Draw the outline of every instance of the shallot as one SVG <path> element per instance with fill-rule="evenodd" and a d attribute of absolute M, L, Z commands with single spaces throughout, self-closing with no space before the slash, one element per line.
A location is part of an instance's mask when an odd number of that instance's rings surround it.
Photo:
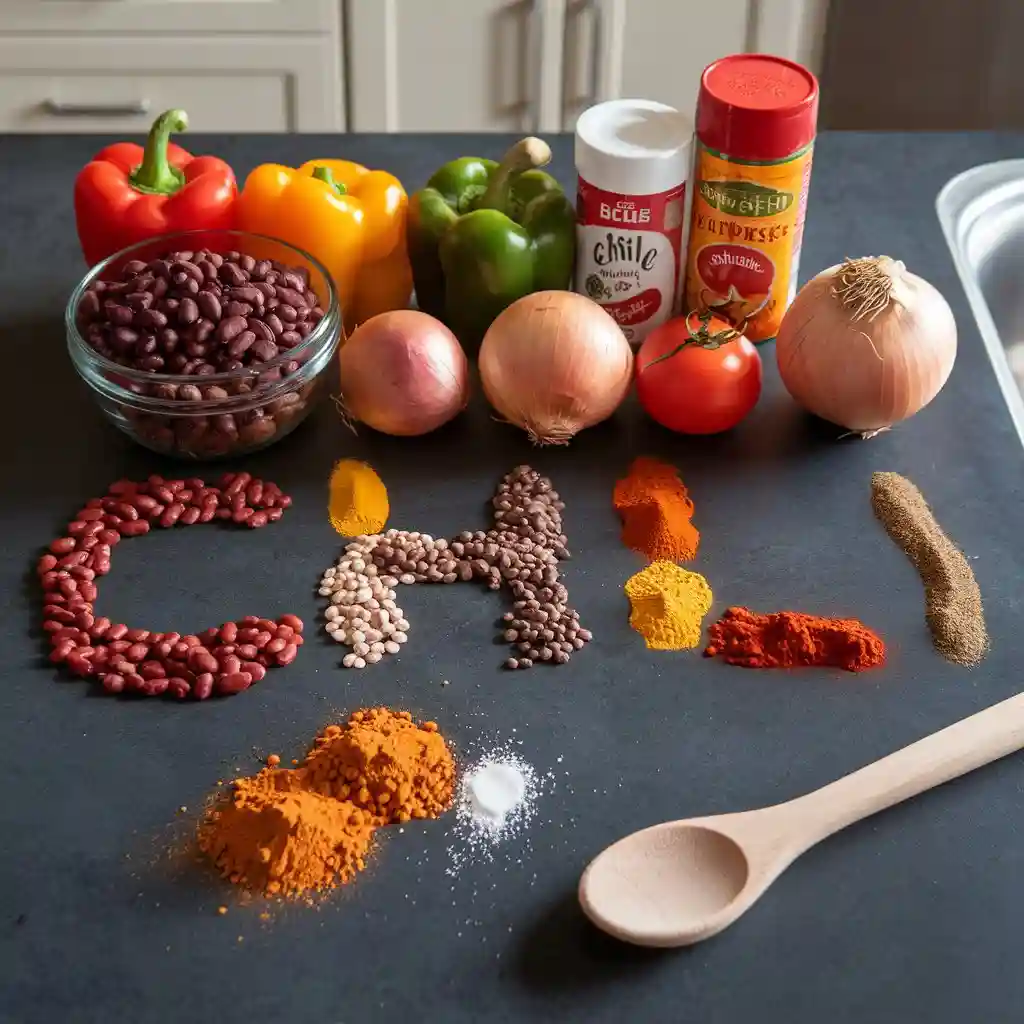
<path fill-rule="evenodd" d="M 418 436 L 437 429 L 464 409 L 468 401 L 469 392 L 467 359 L 454 334 L 439 321 L 425 313 L 413 309 L 381 313 L 364 322 L 344 343 L 339 354 L 342 395 L 338 404 L 346 419 L 362 423 L 382 433 L 399 436 Z"/>

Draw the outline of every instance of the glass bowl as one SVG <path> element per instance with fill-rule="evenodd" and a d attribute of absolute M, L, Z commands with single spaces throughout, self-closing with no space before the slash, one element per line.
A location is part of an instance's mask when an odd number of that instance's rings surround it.
<path fill-rule="evenodd" d="M 156 452 L 188 459 L 213 459 L 239 456 L 264 448 L 290 433 L 307 416 L 325 389 L 325 370 L 332 365 L 343 331 L 339 303 L 328 272 L 313 256 L 282 241 L 241 231 L 218 230 L 171 233 L 125 248 L 92 268 L 71 295 L 65 316 L 68 350 L 74 365 L 108 420 L 138 443 Z M 252 280 L 240 283 L 244 290 L 256 284 L 285 286 L 280 275 L 292 270 L 318 300 L 309 317 L 319 319 L 285 335 L 272 332 L 275 341 L 264 351 L 278 350 L 271 358 L 246 366 L 236 357 L 227 371 L 188 355 L 205 349 L 197 321 L 187 325 L 177 321 L 185 317 L 165 302 L 176 294 L 190 296 L 173 283 L 180 275 L 165 258 L 172 253 L 187 260 L 199 250 L 255 260 Z M 131 261 L 140 261 L 129 273 L 166 279 L 171 293 L 146 302 L 135 283 L 122 284 L 122 276 Z M 106 304 L 121 306 L 128 331 L 115 338 L 100 326 Z M 153 370 L 136 366 L 149 334 L 160 339 Z M 137 325 L 144 307 L 165 314 L 170 333 L 154 324 Z M 264 305 L 249 303 L 256 318 L 277 308 L 281 300 L 263 289 Z M 177 372 L 167 372 L 159 363 L 175 365 Z M 131 335 L 143 335 L 143 343 L 131 343 Z M 208 282 L 196 280 L 200 292 Z"/>

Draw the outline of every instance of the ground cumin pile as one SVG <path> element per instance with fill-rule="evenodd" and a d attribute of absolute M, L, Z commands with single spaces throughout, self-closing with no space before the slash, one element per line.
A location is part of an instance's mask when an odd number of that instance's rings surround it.
<path fill-rule="evenodd" d="M 926 603 L 926 619 L 936 648 L 947 660 L 964 665 L 975 665 L 983 659 L 988 649 L 988 636 L 984 618 L 980 590 L 967 560 L 939 526 L 919 489 L 907 478 L 892 472 L 875 472 L 871 484 L 873 509 L 892 539 L 902 548 L 917 570 L 925 587 Z"/>
<path fill-rule="evenodd" d="M 694 506 L 674 467 L 657 459 L 643 456 L 635 459 L 626 477 L 617 481 L 613 494 L 613 503 L 622 520 L 622 540 L 627 547 L 644 555 L 651 561 L 677 562 L 691 559 L 696 555 L 700 534 L 692 522 Z"/>
<path fill-rule="evenodd" d="M 345 725 L 330 725 L 318 735 L 305 761 L 295 768 L 266 767 L 254 776 L 236 779 L 230 793 L 211 808 L 197 831 L 199 847 L 233 883 L 271 895 L 301 897 L 345 883 L 362 868 L 378 827 L 438 816 L 452 803 L 455 774 L 453 758 L 435 723 L 414 724 L 409 713 L 375 708 L 355 712 Z"/>

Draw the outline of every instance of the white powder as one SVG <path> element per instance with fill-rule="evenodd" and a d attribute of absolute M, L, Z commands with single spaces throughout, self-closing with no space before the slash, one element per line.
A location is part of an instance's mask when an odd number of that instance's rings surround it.
<path fill-rule="evenodd" d="M 458 785 L 453 843 L 448 848 L 451 862 L 447 874 L 454 875 L 467 860 L 491 860 L 495 849 L 499 844 L 520 834 L 533 818 L 536 811 L 536 800 L 542 791 L 542 781 L 533 767 L 524 761 L 518 754 L 506 751 L 494 751 L 486 754 L 463 771 Z"/>

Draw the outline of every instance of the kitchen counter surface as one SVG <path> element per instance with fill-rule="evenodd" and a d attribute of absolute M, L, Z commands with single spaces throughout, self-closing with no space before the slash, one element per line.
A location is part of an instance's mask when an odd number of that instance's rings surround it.
<path fill-rule="evenodd" d="M 941 235 L 933 199 L 948 177 L 974 164 L 1021 154 L 1021 136 L 825 134 L 818 147 L 802 262 L 803 278 L 849 255 L 892 254 L 948 295 L 960 328 L 960 355 L 947 389 L 920 417 L 870 442 L 835 442 L 836 431 L 803 417 L 786 398 L 766 346 L 766 390 L 757 411 L 730 436 L 696 440 L 665 434 L 630 407 L 562 450 L 533 451 L 518 433 L 493 421 L 478 398 L 468 415 L 435 435 L 411 441 L 347 432 L 327 404 L 290 439 L 232 466 L 275 480 L 296 499 L 283 521 L 263 531 L 167 530 L 118 548 L 100 594 L 101 613 L 155 629 L 197 630 L 244 614 L 298 612 L 309 625 L 299 660 L 238 697 L 204 704 L 105 699 L 47 664 L 32 565 L 76 508 L 116 478 L 172 473 L 175 465 L 136 447 L 103 422 L 65 357 L 62 311 L 82 271 L 71 204 L 74 172 L 107 139 L 6 137 L 0 143 L 0 311 L 6 382 L 0 417 L 6 443 L 0 550 L 2 685 L 0 695 L 0 1019 L 7 1024 L 272 1020 L 332 1024 L 402 1021 L 716 1022 L 994 1024 L 1019 1018 L 1024 979 L 1015 962 L 1024 940 L 1021 821 L 1024 760 L 1014 756 L 846 831 L 803 857 L 741 922 L 716 939 L 689 950 L 651 953 L 617 944 L 589 927 L 575 904 L 575 886 L 588 859 L 625 833 L 663 819 L 751 808 L 802 794 L 1021 688 L 1024 458 Z M 387 834 L 365 875 L 319 907 L 261 910 L 180 853 L 190 824 L 219 780 L 256 769 L 259 754 L 299 757 L 319 727 L 367 704 L 390 704 L 436 720 L 464 759 L 509 744 L 546 779 L 530 827 L 483 860 L 452 866 L 454 815 Z M 322 634 L 317 580 L 342 547 L 325 517 L 326 480 L 333 460 L 349 454 L 371 461 L 391 489 L 393 525 L 440 535 L 487 526 L 483 505 L 500 476 L 524 460 L 551 476 L 567 503 L 569 595 L 596 639 L 567 666 L 507 674 L 492 636 L 500 600 L 475 586 L 402 590 L 413 631 L 401 654 L 361 673 L 339 668 L 342 651 Z M 689 653 L 649 653 L 627 625 L 622 583 L 642 563 L 619 545 L 610 491 L 634 454 L 658 454 L 677 464 L 694 500 L 702 542 L 694 564 L 715 589 L 715 613 L 732 604 L 859 617 L 885 635 L 892 653 L 885 669 L 858 676 L 814 670 L 790 674 L 741 670 Z M 930 649 L 917 575 L 872 517 L 868 487 L 872 470 L 898 470 L 915 481 L 973 563 L 984 595 L 993 652 L 973 671 L 947 664 Z M 243 176 L 256 162 L 338 154 L 395 171 L 412 191 L 444 160 L 467 151 L 498 157 L 509 140 L 501 136 L 285 137 L 188 138 L 191 150 L 222 153 Z M 570 138 L 553 139 L 557 176 L 572 181 Z"/>

